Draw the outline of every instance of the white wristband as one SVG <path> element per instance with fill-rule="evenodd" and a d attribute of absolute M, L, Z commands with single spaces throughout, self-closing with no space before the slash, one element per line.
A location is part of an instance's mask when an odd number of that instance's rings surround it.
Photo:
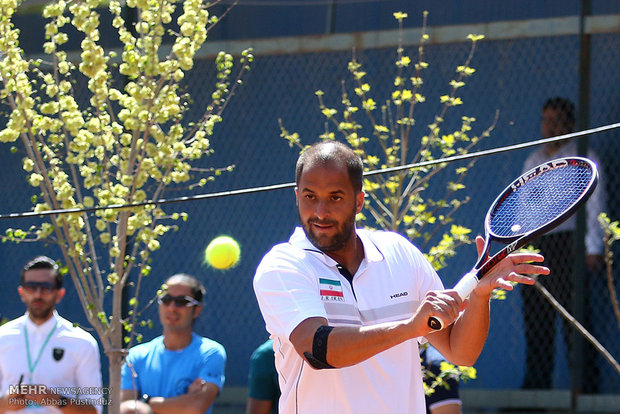
<path fill-rule="evenodd" d="M 472 271 L 463 276 L 454 288 L 460 296 L 462 300 L 465 300 L 471 293 L 475 288 L 479 281 L 477 277 L 475 272 Z"/>

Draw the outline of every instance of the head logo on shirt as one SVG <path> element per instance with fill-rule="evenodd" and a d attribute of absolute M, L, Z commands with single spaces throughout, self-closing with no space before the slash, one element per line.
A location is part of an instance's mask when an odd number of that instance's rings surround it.
<path fill-rule="evenodd" d="M 320 290 L 321 299 L 328 301 L 344 301 L 342 286 L 340 280 L 335 280 L 323 278 L 319 278 Z"/>
<path fill-rule="evenodd" d="M 53 348 L 53 354 L 52 354 L 55 361 L 59 361 L 63 358 L 64 354 L 64 349 L 60 348 Z"/>

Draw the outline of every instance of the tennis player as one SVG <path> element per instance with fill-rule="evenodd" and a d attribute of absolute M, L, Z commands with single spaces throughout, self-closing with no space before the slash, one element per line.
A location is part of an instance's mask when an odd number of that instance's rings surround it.
<path fill-rule="evenodd" d="M 531 263 L 543 261 L 542 255 L 526 253 L 511 254 L 491 271 L 477 286 L 465 304 L 455 291 L 444 289 L 441 280 L 421 252 L 403 237 L 393 232 L 356 229 L 354 216 L 362 210 L 364 199 L 362 188 L 363 165 L 360 157 L 345 144 L 325 140 L 309 148 L 299 158 L 296 167 L 296 199 L 302 227 L 295 230 L 288 242 L 276 245 L 263 258 L 256 271 L 254 288 L 267 329 L 274 341 L 275 360 L 282 394 L 279 403 L 280 413 L 316 414 L 325 413 L 385 414 L 424 413 L 425 405 L 418 344 L 429 340 L 452 364 L 473 365 L 481 352 L 488 332 L 490 295 L 494 288 L 512 289 L 510 282 L 534 284 L 529 274 L 548 274 L 548 268 Z M 427 325 L 431 315 L 447 322 L 445 330 L 433 331 Z M 477 239 L 478 250 L 482 251 L 483 239 Z"/>

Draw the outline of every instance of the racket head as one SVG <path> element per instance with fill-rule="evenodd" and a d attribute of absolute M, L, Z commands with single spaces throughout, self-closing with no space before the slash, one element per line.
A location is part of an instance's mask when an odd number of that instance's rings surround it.
<path fill-rule="evenodd" d="M 598 182 L 598 170 L 595 162 L 583 157 L 563 157 L 546 162 L 526 172 L 510 184 L 498 196 L 490 207 L 485 218 L 485 232 L 488 237 L 505 244 L 510 243 L 526 235 L 531 238 L 547 232 L 567 219 L 581 206 L 586 202 L 595 189 Z"/>

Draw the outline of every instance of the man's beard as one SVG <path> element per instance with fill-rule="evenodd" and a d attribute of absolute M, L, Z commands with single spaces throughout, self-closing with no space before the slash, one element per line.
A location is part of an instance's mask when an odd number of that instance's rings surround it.
<path fill-rule="evenodd" d="M 28 312 L 32 320 L 47 320 L 52 314 L 54 310 L 54 303 L 56 302 L 49 303 L 43 300 L 41 301 L 47 306 L 42 306 L 38 307 L 30 306 L 28 308 Z"/>
<path fill-rule="evenodd" d="M 356 211 L 355 205 L 351 215 L 344 220 L 338 227 L 338 222 L 331 220 L 326 220 L 322 221 L 315 218 L 311 218 L 304 222 L 300 219 L 304 232 L 311 243 L 317 248 L 323 252 L 330 252 L 337 251 L 343 248 L 353 235 L 355 228 L 355 221 Z M 318 237 L 313 231 L 313 224 L 317 224 L 336 225 L 338 230 L 336 234 L 330 237 L 324 236 Z"/>

